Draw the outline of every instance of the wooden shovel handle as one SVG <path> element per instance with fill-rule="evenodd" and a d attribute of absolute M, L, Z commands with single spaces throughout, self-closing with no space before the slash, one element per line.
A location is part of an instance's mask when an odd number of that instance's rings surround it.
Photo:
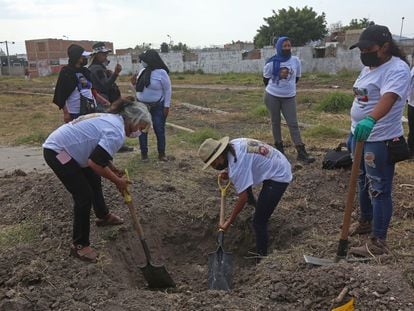
<path fill-rule="evenodd" d="M 349 231 L 355 195 L 356 193 L 356 186 L 360 170 L 360 166 L 362 157 L 362 153 L 364 142 L 362 141 L 357 141 L 353 161 L 349 183 L 346 205 L 344 212 L 343 221 L 340 239 L 343 240 L 347 240 L 348 238 Z"/>
<path fill-rule="evenodd" d="M 230 181 L 229 179 L 226 185 L 222 185 L 221 180 L 221 174 L 219 174 L 218 177 L 218 185 L 220 190 L 221 196 L 221 203 L 219 217 L 219 224 L 220 228 L 224 223 L 225 219 L 225 200 L 226 192 L 228 188 L 230 185 Z"/>
<path fill-rule="evenodd" d="M 127 191 L 123 193 L 125 203 L 128 207 L 132 220 L 134 228 L 139 236 L 140 240 L 145 240 L 143 229 L 139 221 L 139 219 L 135 209 L 132 202 L 132 198 L 129 192 Z M 127 169 L 125 169 L 125 174 L 127 178 L 128 181 L 130 181 L 129 175 Z"/>

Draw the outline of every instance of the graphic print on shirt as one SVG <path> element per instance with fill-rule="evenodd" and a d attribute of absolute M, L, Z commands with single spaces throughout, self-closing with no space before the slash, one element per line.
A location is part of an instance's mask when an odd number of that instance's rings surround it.
<path fill-rule="evenodd" d="M 361 107 L 364 107 L 369 100 L 368 95 L 368 89 L 366 88 L 361 88 L 353 87 L 355 98 L 357 100 Z"/>
<path fill-rule="evenodd" d="M 279 78 L 280 80 L 285 79 L 289 81 L 291 80 L 294 75 L 294 71 L 293 68 L 285 67 L 281 67 L 279 71 Z"/>
<path fill-rule="evenodd" d="M 257 140 L 249 139 L 247 141 L 247 153 L 255 153 L 266 157 L 270 157 L 270 152 L 271 148 L 269 145 Z"/>
<path fill-rule="evenodd" d="M 76 74 L 78 81 L 78 90 L 80 91 L 84 89 L 91 89 L 92 87 L 92 83 L 86 79 L 86 77 L 81 73 L 76 73 Z"/>

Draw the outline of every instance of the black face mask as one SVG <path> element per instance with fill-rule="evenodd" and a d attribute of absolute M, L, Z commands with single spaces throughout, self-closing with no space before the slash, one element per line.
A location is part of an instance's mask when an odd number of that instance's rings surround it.
<path fill-rule="evenodd" d="M 283 56 L 287 57 L 291 55 L 291 50 L 282 50 L 282 56 Z"/>
<path fill-rule="evenodd" d="M 87 65 L 88 61 L 86 58 L 82 58 L 82 60 L 80 64 L 81 67 L 83 67 Z"/>
<path fill-rule="evenodd" d="M 380 64 L 380 59 L 378 58 L 377 51 L 373 51 L 375 52 L 361 53 L 360 56 L 361 61 L 365 66 L 372 67 L 378 67 Z"/>

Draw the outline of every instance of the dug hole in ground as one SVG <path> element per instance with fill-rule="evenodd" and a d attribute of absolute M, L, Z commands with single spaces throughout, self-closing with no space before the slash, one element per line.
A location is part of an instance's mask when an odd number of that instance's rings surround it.
<path fill-rule="evenodd" d="M 149 290 L 138 266 L 145 263 L 142 249 L 122 198 L 113 185 L 104 180 L 104 194 L 109 208 L 126 220 L 121 227 L 97 228 L 91 216 L 91 242 L 100 254 L 98 264 L 87 264 L 69 256 L 72 227 L 72 200 L 56 177 L 49 170 L 25 172 L 18 169 L 4 174 L 0 179 L 0 227 L 2 231 L 0 259 L 0 310 L 14 311 L 21 310 L 195 310 L 330 310 L 333 301 L 346 286 L 349 290 L 345 298 L 356 297 L 356 310 L 414 310 L 414 267 L 413 190 L 405 185 L 412 183 L 412 176 L 404 175 L 406 162 L 398 168 L 394 183 L 394 214 L 389 235 L 389 243 L 394 254 L 373 259 L 370 263 L 342 263 L 317 268 L 305 265 L 302 254 L 331 258 L 335 257 L 350 171 L 339 170 L 331 171 L 320 170 L 322 154 L 318 154 L 318 161 L 305 167 L 294 165 L 294 179 L 269 222 L 270 243 L 269 256 L 256 265 L 254 259 L 247 258 L 254 249 L 254 236 L 249 225 L 253 207 L 247 206 L 227 232 L 225 238 L 226 251 L 232 251 L 234 259 L 234 289 L 229 292 L 207 290 L 207 254 L 216 250 L 216 232 L 220 199 L 215 172 L 211 170 L 200 171 L 201 164 L 197 156 L 178 157 L 166 163 L 156 163 L 157 170 L 163 178 L 153 177 L 148 174 L 135 179 L 131 192 L 155 261 L 164 264 L 177 284 L 177 288 L 161 291 Z M 237 198 L 233 189 L 227 194 L 227 213 Z M 350 238 L 351 245 L 360 244 L 364 238 Z M 294 154 L 289 155 L 294 162 Z"/>

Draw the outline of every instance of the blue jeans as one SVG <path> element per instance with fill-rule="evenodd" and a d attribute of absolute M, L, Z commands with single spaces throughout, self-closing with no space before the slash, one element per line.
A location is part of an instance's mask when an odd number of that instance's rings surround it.
<path fill-rule="evenodd" d="M 268 221 L 271 216 L 289 184 L 285 183 L 278 182 L 271 180 L 264 180 L 262 188 L 260 194 L 259 194 L 255 211 L 253 218 L 253 227 L 255 232 L 256 238 L 256 250 L 259 255 L 265 256 L 267 255 L 268 239 Z"/>
<path fill-rule="evenodd" d="M 392 198 L 392 183 L 394 175 L 395 164 L 390 162 L 388 151 L 385 142 L 382 141 L 378 142 L 365 142 L 363 150 L 363 158 L 361 162 L 360 173 L 358 180 L 360 215 L 361 220 L 366 221 L 372 221 L 372 235 L 377 238 L 385 240 L 387 236 L 387 232 L 393 211 Z M 353 153 L 354 153 L 356 142 L 351 133 L 349 140 L 349 144 Z"/>
<path fill-rule="evenodd" d="M 164 115 L 164 110 L 163 103 L 158 103 L 154 105 L 147 105 L 152 118 L 153 127 L 157 140 L 157 149 L 159 154 L 165 154 L 166 144 L 165 131 L 165 127 L 166 119 Z M 148 133 L 142 133 L 139 137 L 139 142 L 141 153 L 148 153 Z"/>

